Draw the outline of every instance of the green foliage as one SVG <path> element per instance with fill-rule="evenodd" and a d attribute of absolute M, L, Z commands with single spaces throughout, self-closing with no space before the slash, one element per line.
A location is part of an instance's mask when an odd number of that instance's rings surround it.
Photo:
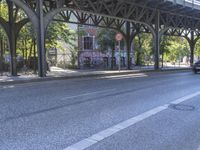
<path fill-rule="evenodd" d="M 170 41 L 171 37 L 169 36 L 163 36 L 161 40 L 160 49 L 160 53 L 161 55 L 164 54 L 162 55 L 167 54 L 169 53 L 169 51 L 168 47 L 172 46 L 171 45 Z"/>
<path fill-rule="evenodd" d="M 19 36 L 17 40 L 17 53 L 21 55 L 22 57 L 22 51 L 25 50 L 28 52 L 31 48 L 32 46 L 33 48 L 33 39 L 35 39 L 34 31 L 32 27 L 31 23 L 29 23 L 25 25 L 20 31 Z"/>
<path fill-rule="evenodd" d="M 6 38 L 6 33 L 5 32 L 1 27 L 0 25 L 0 38 Z"/>
<path fill-rule="evenodd" d="M 52 48 L 53 47 L 62 48 L 62 44 L 61 46 L 59 40 L 61 40 L 70 45 L 70 46 L 74 46 L 74 43 L 73 42 L 76 38 L 76 32 L 70 29 L 68 25 L 68 24 L 60 22 L 55 22 L 51 23 L 47 31 L 46 38 L 46 49 Z"/>
<path fill-rule="evenodd" d="M 181 58 L 185 56 L 189 56 L 190 54 L 189 47 L 186 40 L 184 38 L 176 37 L 169 37 L 169 43 L 166 47 L 167 51 L 167 53 L 165 53 L 165 60 L 173 63 L 177 62 Z"/>
<path fill-rule="evenodd" d="M 8 17 L 9 19 L 8 14 L 8 8 L 7 4 L 5 0 L 2 0 L 0 3 L 0 17 L 1 17 L 7 21 L 8 21 Z"/>
<path fill-rule="evenodd" d="M 0 17 L 1 17 L 7 21 L 9 20 L 9 13 L 8 6 L 6 0 L 1 0 L 0 3 Z M 27 16 L 24 12 L 23 10 L 18 7 L 14 5 L 14 10 L 13 14 L 15 15 L 13 15 L 15 22 L 17 22 L 25 18 L 27 18 Z"/>
<path fill-rule="evenodd" d="M 200 40 L 198 40 L 196 44 L 195 51 L 195 57 L 196 55 L 199 59 L 200 57 Z"/>
<path fill-rule="evenodd" d="M 70 28 L 68 24 L 61 22 L 52 22 L 49 27 L 46 36 L 46 48 L 47 50 L 51 48 L 56 48 L 62 50 L 64 53 L 66 50 L 67 49 L 70 54 L 71 62 L 72 63 L 67 65 L 69 66 L 69 65 L 73 68 L 74 68 L 78 58 L 78 52 L 77 43 L 74 42 L 77 41 L 77 34 L 82 34 L 70 29 Z M 68 45 L 67 47 L 63 46 L 63 42 L 64 43 Z"/>
<path fill-rule="evenodd" d="M 109 29 L 111 30 L 104 28 L 98 28 L 97 31 L 97 42 L 100 47 L 100 50 L 104 52 L 105 51 L 109 49 L 113 49 L 113 48 L 115 45 L 115 36 L 117 32 L 113 30 Z"/>
<path fill-rule="evenodd" d="M 189 57 L 190 53 L 189 45 L 185 39 L 180 37 L 167 36 L 163 36 L 160 46 L 160 53 L 162 56 L 162 62 L 165 61 L 173 63 L 177 62 L 185 56 Z M 135 57 L 136 61 L 136 65 L 145 65 L 151 63 L 153 54 L 153 47 L 152 36 L 149 34 L 143 33 L 141 33 L 135 37 L 134 41 Z M 199 52 L 199 57 L 200 55 L 200 50 Z M 198 52 L 197 50 L 196 54 Z"/>
<path fill-rule="evenodd" d="M 149 64 L 151 61 L 151 57 L 153 52 L 152 47 L 152 36 L 150 34 L 142 33 L 140 34 L 139 34 L 135 37 L 134 41 L 134 45 L 136 65 L 145 65 L 147 63 Z"/>

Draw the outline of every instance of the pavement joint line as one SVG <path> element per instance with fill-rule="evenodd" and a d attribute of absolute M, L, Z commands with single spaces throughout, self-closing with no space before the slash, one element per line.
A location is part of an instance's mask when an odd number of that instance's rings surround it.
<path fill-rule="evenodd" d="M 0 87 L 0 89 L 9 89 L 14 88 L 14 85 L 6 85 L 8 86 L 4 86 Z"/>
<path fill-rule="evenodd" d="M 98 91 L 86 93 L 78 95 L 70 96 L 61 98 L 61 100 L 65 100 L 79 97 L 84 96 L 86 96 L 96 94 L 104 93 L 112 91 L 115 91 L 117 89 L 108 89 L 106 90 Z"/>
<path fill-rule="evenodd" d="M 167 109 L 168 109 L 169 105 L 172 104 L 178 104 L 191 99 L 199 95 L 200 95 L 200 91 L 183 97 L 164 105 L 160 106 L 157 107 L 143 113 L 134 117 L 124 121 L 111 127 L 101 131 L 95 134 L 72 145 L 68 147 L 63 149 L 64 150 L 84 150 L 89 147 L 94 145 L 109 137 L 119 132 L 144 120 L 161 112 Z M 200 150 L 200 145 L 199 148 L 196 150 Z"/>

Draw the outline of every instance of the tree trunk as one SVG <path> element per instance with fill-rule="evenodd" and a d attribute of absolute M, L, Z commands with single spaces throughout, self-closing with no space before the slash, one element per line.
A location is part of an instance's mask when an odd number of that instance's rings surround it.
<path fill-rule="evenodd" d="M 139 66 L 141 65 L 141 56 L 142 44 L 140 35 L 138 35 L 138 42 L 139 40 L 138 45 L 139 43 L 138 48 L 137 56 L 136 65 Z"/>
<path fill-rule="evenodd" d="M 37 63 L 36 58 L 36 40 L 35 38 L 33 42 L 34 42 L 33 46 L 34 45 L 33 49 L 34 51 L 34 74 L 36 74 L 36 69 L 37 71 L 36 64 L 37 66 L 36 61 Z"/>
<path fill-rule="evenodd" d="M 164 53 L 162 51 L 162 68 L 164 68 Z"/>
<path fill-rule="evenodd" d="M 24 42 L 22 42 L 23 48 L 22 47 L 23 59 L 23 67 L 25 64 L 25 51 L 24 44 L 25 46 Z"/>
<path fill-rule="evenodd" d="M 28 52 L 27 43 L 27 39 L 25 39 L 25 48 L 26 54 L 25 52 L 26 56 L 25 54 L 26 60 L 26 67 L 28 64 Z"/>
<path fill-rule="evenodd" d="M 28 55 L 29 60 L 28 58 L 29 62 L 28 60 L 28 65 L 31 66 L 31 60 L 33 59 L 31 59 L 33 48 L 33 44 L 34 42 L 32 38 L 32 40 L 30 50 L 29 57 Z"/>
<path fill-rule="evenodd" d="M 3 73 L 3 39 L 1 37 L 0 42 L 0 70 L 2 76 Z"/>

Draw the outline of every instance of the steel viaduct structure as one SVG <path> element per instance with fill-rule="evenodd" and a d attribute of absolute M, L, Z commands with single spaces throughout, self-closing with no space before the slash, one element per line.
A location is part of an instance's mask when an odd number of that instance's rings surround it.
<path fill-rule="evenodd" d="M 128 70 L 131 66 L 130 57 L 131 43 L 136 35 L 141 32 L 146 32 L 151 33 L 153 37 L 155 69 L 159 69 L 160 45 L 162 35 L 179 36 L 186 38 L 190 45 L 191 57 L 190 63 L 193 65 L 195 44 L 200 37 L 200 1 L 196 0 L 6 0 L 9 12 L 9 19 L 7 22 L 4 18 L 0 18 L 0 25 L 5 31 L 8 37 L 9 45 L 11 56 L 11 73 L 13 76 L 17 75 L 16 62 L 16 43 L 20 30 L 26 23 L 30 22 L 32 23 L 37 40 L 38 56 L 38 71 L 40 77 L 46 77 L 46 65 L 45 42 L 45 35 L 49 24 L 53 21 L 62 21 L 70 23 L 81 24 L 108 28 L 117 30 L 123 34 L 127 44 Z M 15 8 L 20 8 L 26 13 L 27 17 L 17 22 L 15 18 Z M 55 19 L 54 17 L 60 13 L 61 19 Z M 72 14 L 76 18 L 72 17 Z"/>

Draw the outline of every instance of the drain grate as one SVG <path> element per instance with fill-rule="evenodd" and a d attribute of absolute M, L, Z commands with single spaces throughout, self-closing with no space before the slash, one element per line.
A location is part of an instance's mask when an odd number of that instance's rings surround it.
<path fill-rule="evenodd" d="M 169 105 L 169 108 L 176 110 L 183 111 L 194 111 L 195 109 L 195 107 L 190 105 L 178 104 L 173 104 Z"/>

